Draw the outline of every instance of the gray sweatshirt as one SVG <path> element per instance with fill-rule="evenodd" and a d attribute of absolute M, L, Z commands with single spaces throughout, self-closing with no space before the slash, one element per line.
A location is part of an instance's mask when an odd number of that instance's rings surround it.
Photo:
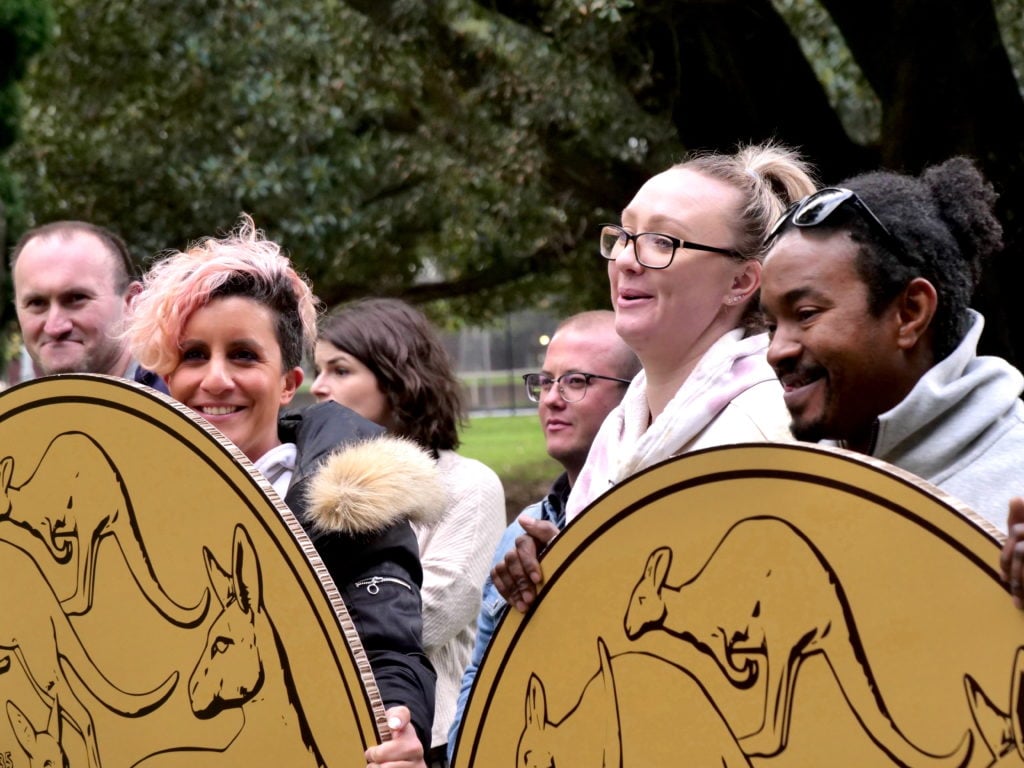
<path fill-rule="evenodd" d="M 929 370 L 899 404 L 879 417 L 876 442 L 872 455 L 920 476 L 963 501 L 1002 531 L 1006 531 L 1009 498 L 1024 494 L 1024 405 L 1020 398 L 1024 385 L 1022 373 L 1000 357 L 977 356 L 977 345 L 985 322 L 980 313 L 970 310 L 973 324 L 957 348 Z"/>

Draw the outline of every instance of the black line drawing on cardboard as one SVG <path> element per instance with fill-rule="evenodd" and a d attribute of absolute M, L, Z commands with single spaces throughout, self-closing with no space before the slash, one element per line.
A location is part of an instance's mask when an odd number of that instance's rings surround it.
<path fill-rule="evenodd" d="M 151 691 L 129 693 L 112 682 L 98 669 L 73 628 L 37 564 L 22 551 L 5 543 L 0 543 L 0 571 L 4 583 L 0 595 L 0 650 L 9 651 L 4 665 L 0 666 L 0 673 L 10 673 L 12 655 L 18 662 L 26 677 L 43 701 L 54 705 L 59 699 L 62 716 L 83 738 L 90 768 L 100 768 L 100 758 L 92 716 L 76 691 L 72 681 L 81 681 L 88 693 L 113 712 L 126 717 L 139 717 L 155 709 L 169 697 L 177 682 L 178 673 L 174 672 Z M 75 674 L 66 676 L 62 662 L 70 666 Z"/>
<path fill-rule="evenodd" d="M 964 684 L 970 710 L 982 740 L 991 755 L 991 762 L 985 764 L 985 768 L 1024 768 L 1024 645 L 1017 650 L 1014 659 L 1008 695 L 1008 708 L 1004 710 L 990 699 L 971 675 L 964 675 Z"/>
<path fill-rule="evenodd" d="M 61 721 L 59 697 L 55 697 L 47 724 L 44 729 L 38 730 L 12 700 L 6 700 L 6 712 L 15 737 L 28 759 L 29 768 L 68 768 L 69 764 L 67 757 L 61 745 Z"/>
<path fill-rule="evenodd" d="M 729 681 L 735 686 L 752 686 L 762 675 L 765 686 L 764 720 L 760 729 L 739 739 L 746 755 L 771 757 L 786 749 L 794 691 L 801 662 L 812 654 L 823 654 L 851 710 L 870 739 L 901 766 L 964 766 L 971 756 L 973 739 L 969 728 L 954 751 L 943 754 L 930 753 L 913 744 L 894 722 L 873 674 L 848 601 L 839 578 L 821 552 L 801 531 L 779 517 L 750 517 L 732 525 L 694 576 L 676 587 L 665 584 L 672 558 L 672 548 L 662 546 L 650 553 L 640 579 L 632 591 L 624 621 L 625 632 L 631 640 L 653 630 L 669 633 L 713 656 Z M 718 681 L 703 681 L 710 687 Z"/>
<path fill-rule="evenodd" d="M 235 765 L 326 766 L 325 762 L 313 737 L 291 674 L 281 639 L 263 603 L 261 567 L 249 534 L 241 524 L 234 531 L 229 572 L 223 569 L 209 550 L 203 547 L 211 589 L 223 609 L 210 626 L 204 648 L 189 681 L 188 691 L 193 713 L 200 718 L 212 718 L 222 711 L 239 709 L 243 714 L 243 725 L 227 748 Z"/>
<path fill-rule="evenodd" d="M 13 486 L 14 458 L 9 455 L 0 460 L 0 519 L 21 527 L 43 541 L 55 561 L 66 564 L 76 557 L 76 587 L 74 593 L 61 599 L 65 614 L 76 615 L 85 614 L 93 604 L 96 561 L 101 541 L 108 536 L 115 540 L 142 594 L 168 621 L 183 627 L 194 627 L 205 618 L 209 599 L 206 591 L 193 606 L 182 606 L 165 593 L 153 569 L 140 534 L 129 494 L 120 473 L 111 458 L 97 442 L 83 432 L 69 431 L 57 435 L 49 444 L 29 478 L 19 486 Z M 0 525 L 0 537 L 19 547 L 17 537 Z"/>
<path fill-rule="evenodd" d="M 584 686 L 576 703 L 557 721 L 550 717 L 544 684 L 536 674 L 531 674 L 526 693 L 524 727 L 517 745 L 516 767 L 521 768 L 553 768 L 569 765 L 579 768 L 618 768 L 629 766 L 678 764 L 679 756 L 685 754 L 687 766 L 725 768 L 751 766 L 725 721 L 697 680 L 684 670 L 652 654 L 629 652 L 611 656 L 604 640 L 598 637 L 599 670 Z M 685 710 L 686 732 L 701 734 L 699 739 L 687 740 L 684 733 L 677 738 L 650 739 L 650 723 L 677 723 Z"/>

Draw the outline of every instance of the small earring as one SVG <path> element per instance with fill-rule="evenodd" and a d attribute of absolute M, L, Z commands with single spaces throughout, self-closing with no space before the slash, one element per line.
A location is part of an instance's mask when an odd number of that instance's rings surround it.
<path fill-rule="evenodd" d="M 735 295 L 728 298 L 728 303 L 731 305 L 738 304 L 744 297 Z"/>

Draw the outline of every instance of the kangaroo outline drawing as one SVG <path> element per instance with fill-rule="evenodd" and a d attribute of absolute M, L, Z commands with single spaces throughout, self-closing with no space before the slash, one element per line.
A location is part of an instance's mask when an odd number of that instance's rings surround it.
<path fill-rule="evenodd" d="M 119 471 L 107 451 L 92 437 L 80 431 L 68 431 L 55 435 L 28 478 L 19 487 L 13 484 L 15 458 L 9 455 L 0 460 L 0 490 L 6 510 L 0 514 L 0 520 L 23 528 L 43 542 L 56 562 L 64 564 L 75 558 L 77 578 L 75 592 L 61 601 L 66 613 L 78 616 L 88 611 L 94 600 L 96 563 L 100 545 L 108 536 L 116 542 L 134 579 L 147 599 L 169 622 L 185 627 L 195 626 L 205 618 L 209 597 L 205 592 L 193 606 L 183 606 L 167 595 L 154 571 L 139 530 L 130 496 Z M 17 539 L 4 533 L 6 526 L 0 524 L 0 536 L 17 546 Z"/>
<path fill-rule="evenodd" d="M 726 533 L 693 577 L 676 587 L 666 584 L 672 560 L 672 548 L 661 546 L 649 555 L 642 574 L 632 591 L 623 623 L 626 636 L 632 641 L 649 631 L 663 631 L 711 655 L 734 686 L 749 687 L 759 675 L 766 676 L 764 714 L 760 730 L 742 737 L 740 743 L 747 755 L 771 757 L 785 749 L 789 734 L 794 693 L 801 664 L 810 654 L 823 654 L 852 711 L 871 739 L 900 765 L 964 766 L 972 751 L 971 732 L 965 732 L 956 748 L 947 754 L 926 752 L 907 738 L 890 714 L 857 629 L 854 609 L 847 598 L 840 577 L 812 541 L 794 525 L 777 517 L 755 516 L 738 520 Z"/>
<path fill-rule="evenodd" d="M 349 765 L 379 740 L 376 691 L 347 613 L 301 526 L 239 451 L 169 398 L 127 381 L 87 374 L 38 379 L 0 392 L 0 572 L 0 701 L 11 702 L 0 720 L 0 758 L 9 749 L 16 765 L 145 766 L 149 768 L 219 768 L 240 763 L 265 764 L 285 742 L 278 732 L 257 723 L 291 719 L 310 745 L 305 761 L 289 751 L 277 764 L 323 766 Z M 255 611 L 249 617 L 270 627 L 256 642 L 264 680 L 244 702 L 227 703 L 217 712 L 193 707 L 187 682 L 217 620 L 240 605 Z M 227 603 L 212 600 L 214 587 Z M 268 609 L 280 623 L 270 624 Z"/>
<path fill-rule="evenodd" d="M 200 719 L 213 718 L 226 709 L 239 708 L 244 714 L 243 725 L 227 750 L 234 764 L 256 764 L 270 756 L 279 761 L 273 764 L 294 766 L 309 765 L 322 767 L 326 764 L 309 726 L 285 656 L 280 637 L 264 604 L 261 566 L 249 534 L 243 525 L 237 525 L 234 532 L 228 569 L 222 567 L 210 550 L 203 548 L 211 589 L 222 608 L 208 630 L 206 642 L 189 680 L 188 691 L 193 713 Z"/>
<path fill-rule="evenodd" d="M 12 700 L 7 700 L 5 707 L 10 724 L 18 742 L 28 758 L 29 768 L 69 768 L 68 758 L 61 744 L 61 718 L 59 698 L 55 696 L 49 719 L 45 728 L 37 729 L 20 708 Z"/>
<path fill-rule="evenodd" d="M 838 450 L 799 445 L 745 445 L 694 452 L 649 469 L 615 487 L 564 529 L 543 555 L 544 584 L 527 613 L 505 610 L 469 694 L 452 762 L 453 768 L 481 765 L 600 768 L 693 765 L 748 765 L 758 768 L 806 766 L 1024 766 L 1013 731 L 1015 707 L 1024 707 L 1004 668 L 1024 637 L 1024 617 L 1014 609 L 998 573 L 999 539 L 967 509 L 932 486 L 887 465 Z M 577 649 L 598 646 L 598 659 Z"/>
<path fill-rule="evenodd" d="M 132 694 L 113 682 L 99 670 L 36 563 L 21 550 L 0 541 L 0 571 L 3 575 L 4 589 L 0 591 L 0 648 L 13 656 L 38 695 L 56 709 L 59 698 L 62 715 L 85 741 L 90 768 L 100 768 L 100 752 L 90 709 L 83 700 L 86 694 L 122 717 L 138 717 L 154 710 L 170 697 L 178 679 L 178 672 L 173 672 L 151 690 Z M 73 670 L 72 676 L 65 673 L 65 665 Z"/>

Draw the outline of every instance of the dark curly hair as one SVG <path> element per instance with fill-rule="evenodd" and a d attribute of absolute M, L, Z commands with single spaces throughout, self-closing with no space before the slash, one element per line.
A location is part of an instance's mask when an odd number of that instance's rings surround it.
<path fill-rule="evenodd" d="M 404 301 L 386 298 L 359 299 L 345 305 L 321 320 L 318 337 L 359 360 L 373 373 L 390 406 L 395 423 L 393 429 L 394 434 L 411 439 L 432 452 L 456 449 L 459 444 L 459 429 L 466 417 L 462 392 L 452 361 L 434 327 L 422 313 Z"/>
<path fill-rule="evenodd" d="M 836 185 L 856 192 L 894 237 L 892 244 L 850 206 L 842 206 L 818 228 L 831 231 L 846 230 L 859 245 L 857 269 L 869 292 L 869 311 L 877 318 L 914 277 L 925 277 L 936 289 L 938 300 L 933 323 L 935 360 L 943 359 L 955 349 L 969 328 L 968 307 L 980 279 L 983 262 L 1002 247 L 1002 228 L 993 211 L 997 193 L 970 159 L 958 156 L 926 169 L 918 178 L 889 171 L 876 171 L 854 176 Z"/>

